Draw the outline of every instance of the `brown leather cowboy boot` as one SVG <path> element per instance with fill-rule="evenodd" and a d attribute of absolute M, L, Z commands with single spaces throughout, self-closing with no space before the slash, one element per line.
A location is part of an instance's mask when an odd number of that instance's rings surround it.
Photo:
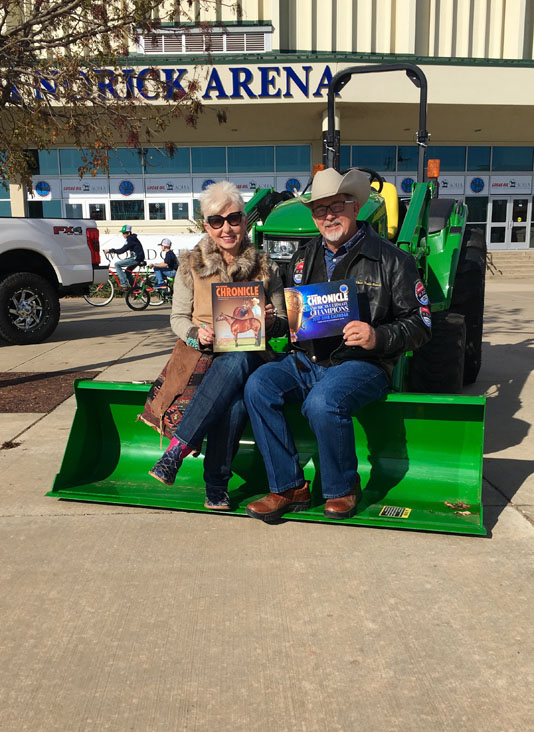
<path fill-rule="evenodd" d="M 349 493 L 344 496 L 328 499 L 325 504 L 324 513 L 325 517 L 339 520 L 344 519 L 351 518 L 356 511 L 357 504 L 361 497 L 361 486 L 359 477 L 353 488 Z"/>
<path fill-rule="evenodd" d="M 291 512 L 297 512 L 309 509 L 311 498 L 309 488 L 309 483 L 307 480 L 301 487 L 289 489 L 281 493 L 270 493 L 260 500 L 250 503 L 246 508 L 246 512 L 248 516 L 268 522 L 273 522 L 280 518 L 284 513 Z"/>

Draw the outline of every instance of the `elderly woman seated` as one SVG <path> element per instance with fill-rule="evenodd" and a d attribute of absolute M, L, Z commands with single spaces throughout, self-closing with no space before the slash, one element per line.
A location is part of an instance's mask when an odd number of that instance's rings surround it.
<path fill-rule="evenodd" d="M 210 185 L 200 198 L 206 234 L 191 252 L 182 253 L 175 283 L 170 327 L 189 349 L 195 349 L 211 362 L 182 416 L 168 449 L 149 472 L 155 478 L 169 486 L 173 483 L 184 458 L 190 453 L 198 450 L 205 435 L 207 442 L 204 464 L 204 479 L 206 486 L 205 507 L 222 510 L 230 509 L 227 486 L 232 474 L 231 467 L 247 417 L 243 396 L 244 385 L 249 375 L 266 360 L 266 352 L 255 351 L 212 353 L 214 334 L 211 304 L 211 284 L 219 282 L 263 281 L 265 293 L 265 324 L 268 338 L 287 333 L 287 325 L 282 282 L 276 266 L 267 256 L 254 248 L 247 236 L 247 220 L 242 197 L 234 184 L 225 181 Z"/>

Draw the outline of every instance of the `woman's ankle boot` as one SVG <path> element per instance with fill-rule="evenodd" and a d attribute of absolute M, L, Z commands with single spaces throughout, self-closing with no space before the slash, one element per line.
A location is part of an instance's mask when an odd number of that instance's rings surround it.
<path fill-rule="evenodd" d="M 150 475 L 166 485 L 171 485 L 175 482 L 176 475 L 185 457 L 193 452 L 193 448 L 188 447 L 187 445 L 176 438 L 172 438 L 171 442 L 165 453 L 149 472 Z"/>

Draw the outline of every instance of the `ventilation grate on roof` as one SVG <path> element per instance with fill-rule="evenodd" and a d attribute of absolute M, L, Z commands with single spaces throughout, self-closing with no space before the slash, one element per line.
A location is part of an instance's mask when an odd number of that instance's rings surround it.
<path fill-rule="evenodd" d="M 196 54 L 205 52 L 214 53 L 240 53 L 247 52 L 254 53 L 266 51 L 266 33 L 215 33 L 211 34 L 191 33 L 178 34 L 172 33 L 166 33 L 150 34 L 143 37 L 143 50 L 145 54 L 162 53 L 174 53 L 178 54 L 187 53 Z"/>

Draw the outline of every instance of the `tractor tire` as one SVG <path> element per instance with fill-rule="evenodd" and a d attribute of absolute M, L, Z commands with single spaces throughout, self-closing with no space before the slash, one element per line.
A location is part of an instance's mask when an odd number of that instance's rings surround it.
<path fill-rule="evenodd" d="M 60 306 L 58 293 L 52 284 L 45 278 L 32 272 L 18 272 L 6 276 L 0 280 L 0 337 L 11 344 L 22 345 L 40 343 L 51 335 L 57 327 L 60 314 Z"/>
<path fill-rule="evenodd" d="M 464 384 L 471 384 L 475 382 L 481 367 L 482 355 L 482 344 L 487 248 L 482 229 L 473 229 L 466 232 L 462 246 L 454 285 L 450 311 L 464 315 L 466 327 L 466 342 L 464 372 Z"/>
<path fill-rule="evenodd" d="M 432 314 L 432 339 L 415 352 L 411 360 L 408 384 L 410 391 L 425 393 L 456 394 L 461 393 L 464 379 L 465 333 L 465 321 L 463 315 L 447 311 Z"/>

